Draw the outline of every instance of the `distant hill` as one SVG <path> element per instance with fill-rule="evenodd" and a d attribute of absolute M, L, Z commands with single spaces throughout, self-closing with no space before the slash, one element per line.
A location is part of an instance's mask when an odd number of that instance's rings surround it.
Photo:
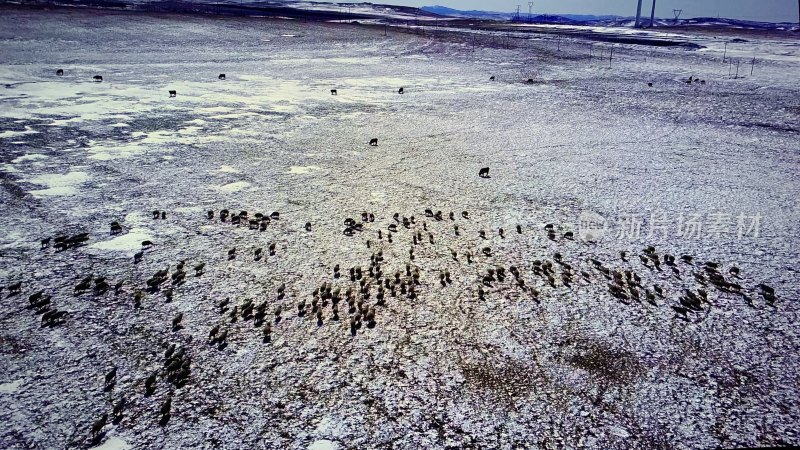
<path fill-rule="evenodd" d="M 734 19 L 699 17 L 678 20 L 662 18 L 656 18 L 655 26 L 715 26 L 769 30 L 794 30 L 798 26 L 793 23 L 773 23 Z M 620 26 L 627 27 L 632 26 L 634 18 L 613 15 L 545 14 L 536 14 L 530 20 L 535 23 L 572 25 L 581 24 L 587 24 L 609 26 Z M 440 6 L 423 6 L 421 10 L 439 15 L 453 17 L 506 21 L 514 19 L 515 13 L 509 12 L 470 10 L 461 10 Z M 520 12 L 520 18 L 523 22 L 528 20 L 527 12 Z M 649 16 L 643 17 L 643 23 L 649 24 Z"/>
<path fill-rule="evenodd" d="M 432 13 L 445 16 L 501 20 L 509 20 L 513 18 L 515 13 L 507 12 L 472 10 L 460 10 L 436 5 L 438 6 L 425 6 L 420 8 L 421 10 Z M 613 20 L 621 19 L 619 16 L 611 15 L 579 15 L 571 14 L 561 15 L 537 14 L 532 17 L 533 21 L 541 23 L 571 23 L 594 22 Z M 522 18 L 527 20 L 527 13 L 521 13 Z"/>
<path fill-rule="evenodd" d="M 454 17 L 479 18 L 482 19 L 508 20 L 512 17 L 511 13 L 498 12 L 492 11 L 470 10 L 459 10 L 442 6 L 424 6 L 420 8 L 420 10 L 439 15 Z"/>

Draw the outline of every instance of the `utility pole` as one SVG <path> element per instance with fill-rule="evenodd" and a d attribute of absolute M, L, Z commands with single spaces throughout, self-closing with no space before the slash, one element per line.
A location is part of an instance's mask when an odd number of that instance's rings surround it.
<path fill-rule="evenodd" d="M 533 1 L 529 1 L 528 3 L 529 9 L 528 22 L 531 23 L 532 23 L 532 10 L 534 3 Z"/>
<path fill-rule="evenodd" d="M 654 21 L 656 6 L 656 0 L 653 0 L 652 2 L 652 6 L 650 22 L 650 27 L 651 29 L 654 25 Z"/>
<path fill-rule="evenodd" d="M 641 11 L 642 7 L 642 0 L 638 0 L 637 13 L 636 12 L 635 24 L 635 28 L 640 28 Z"/>

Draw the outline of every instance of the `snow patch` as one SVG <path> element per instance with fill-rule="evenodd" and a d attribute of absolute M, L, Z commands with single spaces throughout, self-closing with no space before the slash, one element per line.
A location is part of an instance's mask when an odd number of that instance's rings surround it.
<path fill-rule="evenodd" d="M 247 188 L 251 185 L 249 182 L 239 181 L 241 182 L 236 182 L 228 184 L 218 187 L 218 190 L 225 192 L 237 192 Z"/>
<path fill-rule="evenodd" d="M 39 132 L 34 130 L 29 126 L 25 126 L 25 131 L 16 131 L 8 130 L 0 133 L 0 138 L 8 138 L 23 135 L 39 133 Z"/>
<path fill-rule="evenodd" d="M 11 162 L 15 164 L 20 163 L 26 161 L 34 161 L 38 160 L 47 159 L 48 157 L 47 155 L 39 154 L 28 154 L 21 156 L 14 159 Z"/>
<path fill-rule="evenodd" d="M 619 437 L 626 438 L 630 437 L 630 435 L 628 431 L 621 427 L 613 426 L 608 426 L 608 431 L 612 434 Z"/>
<path fill-rule="evenodd" d="M 338 450 L 340 446 L 336 442 L 328 440 L 317 440 L 309 445 L 308 450 Z"/>
<path fill-rule="evenodd" d="M 93 449 L 97 450 L 128 450 L 132 448 L 127 442 L 117 437 L 111 437 L 101 445 Z"/>
<path fill-rule="evenodd" d="M 219 170 L 219 172 L 228 173 L 241 173 L 240 171 L 233 167 L 228 165 L 222 165 Z"/>
<path fill-rule="evenodd" d="M 141 248 L 141 242 L 147 240 L 153 240 L 147 229 L 135 228 L 130 230 L 127 234 L 108 240 L 95 243 L 89 246 L 90 248 L 100 250 L 134 252 Z"/>
<path fill-rule="evenodd" d="M 291 166 L 289 172 L 291 174 L 306 174 L 321 170 L 320 167 L 314 166 Z"/>
<path fill-rule="evenodd" d="M 0 385 L 0 393 L 15 393 L 23 382 L 24 381 L 20 379 L 12 382 L 1 384 Z"/>
<path fill-rule="evenodd" d="M 32 183 L 47 186 L 47 189 L 29 191 L 35 196 L 64 196 L 75 195 L 77 191 L 76 187 L 84 183 L 90 179 L 89 175 L 85 172 L 80 171 L 76 171 L 65 174 L 46 174 L 37 176 L 27 180 Z"/>

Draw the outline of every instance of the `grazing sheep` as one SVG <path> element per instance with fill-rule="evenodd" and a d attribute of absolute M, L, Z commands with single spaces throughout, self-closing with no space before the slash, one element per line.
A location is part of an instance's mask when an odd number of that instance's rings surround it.
<path fill-rule="evenodd" d="M 121 418 L 123 410 L 127 402 L 126 396 L 122 395 L 117 402 L 113 407 L 113 416 L 118 419 Z"/>
<path fill-rule="evenodd" d="M 268 321 L 264 324 L 263 331 L 263 340 L 265 343 L 271 341 L 271 325 Z"/>
<path fill-rule="evenodd" d="M 44 297 L 44 291 L 42 290 L 30 295 L 28 300 L 30 304 L 32 304 Z"/>
<path fill-rule="evenodd" d="M 10 294 L 18 294 L 20 291 L 22 286 L 22 282 L 18 282 L 7 286 L 7 288 Z"/>
<path fill-rule="evenodd" d="M 53 310 L 46 311 L 42 317 L 42 327 L 52 327 L 56 325 L 63 323 L 63 318 L 67 315 L 67 311 L 60 311 L 53 309 Z"/>
<path fill-rule="evenodd" d="M 93 440 L 97 438 L 102 430 L 105 426 L 107 424 L 108 416 L 107 414 L 103 414 L 100 419 L 94 422 L 90 430 Z"/>
<path fill-rule="evenodd" d="M 117 369 L 118 368 L 114 367 L 105 375 L 105 384 L 107 385 L 112 383 L 116 378 L 117 373 Z"/>
<path fill-rule="evenodd" d="M 183 316 L 183 313 L 178 313 L 178 315 L 172 319 L 172 327 L 173 331 L 177 331 L 181 328 L 180 324 L 182 320 Z"/>
<path fill-rule="evenodd" d="M 112 235 L 121 233 L 123 231 L 122 226 L 118 223 L 120 222 L 115 221 L 110 224 L 110 232 Z"/>
<path fill-rule="evenodd" d="M 172 397 L 168 396 L 164 402 L 162 404 L 160 408 L 160 414 L 163 416 L 169 415 L 171 410 Z"/>

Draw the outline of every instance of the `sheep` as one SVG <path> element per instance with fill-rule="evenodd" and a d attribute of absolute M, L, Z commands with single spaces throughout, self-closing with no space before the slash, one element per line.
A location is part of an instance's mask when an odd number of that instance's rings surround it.
<path fill-rule="evenodd" d="M 103 414 L 100 419 L 94 422 L 90 429 L 90 433 L 91 433 L 93 440 L 96 440 L 99 436 L 102 430 L 105 426 L 107 424 L 108 416 L 107 414 Z"/>
<path fill-rule="evenodd" d="M 162 404 L 160 408 L 160 413 L 162 416 L 166 416 L 170 414 L 171 409 L 172 397 L 168 396 L 164 402 Z"/>
<path fill-rule="evenodd" d="M 10 294 L 17 294 L 20 292 L 22 285 L 22 281 L 6 286 Z"/>
<path fill-rule="evenodd" d="M 172 323 L 172 330 L 175 331 L 179 330 L 181 327 L 180 323 L 181 323 L 183 317 L 183 313 L 179 313 L 173 318 Z"/>
<path fill-rule="evenodd" d="M 110 224 L 110 232 L 112 235 L 121 233 L 123 230 L 121 225 L 116 221 L 115 221 Z"/>
<path fill-rule="evenodd" d="M 105 375 L 105 384 L 108 385 L 113 383 L 113 382 L 116 378 L 117 373 L 117 369 L 118 368 L 114 367 Z"/>
<path fill-rule="evenodd" d="M 122 395 L 117 402 L 113 407 L 113 415 L 116 421 L 117 421 L 122 418 L 121 417 L 123 412 L 123 410 L 127 402 L 126 396 Z"/>

